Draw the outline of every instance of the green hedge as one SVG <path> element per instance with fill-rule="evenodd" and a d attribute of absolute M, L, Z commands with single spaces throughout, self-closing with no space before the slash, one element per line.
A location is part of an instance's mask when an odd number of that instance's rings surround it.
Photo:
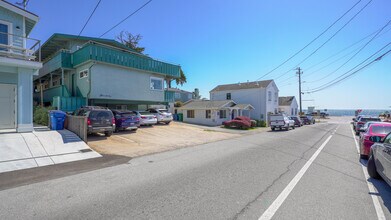
<path fill-rule="evenodd" d="M 49 110 L 54 110 L 54 107 L 48 106 L 50 107 L 44 107 L 36 106 L 34 109 L 33 115 L 33 119 L 34 123 L 41 125 L 47 126 L 49 122 L 49 118 L 48 113 Z"/>

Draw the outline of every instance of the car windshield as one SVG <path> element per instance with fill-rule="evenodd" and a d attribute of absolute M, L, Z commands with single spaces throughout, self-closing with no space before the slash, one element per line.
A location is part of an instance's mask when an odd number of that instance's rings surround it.
<path fill-rule="evenodd" d="M 132 112 L 125 112 L 127 113 L 122 113 L 120 114 L 122 118 L 123 117 L 132 117 L 138 115 L 136 113 Z"/>
<path fill-rule="evenodd" d="M 372 133 L 381 134 L 387 134 L 391 132 L 391 126 L 379 125 L 376 125 L 372 126 Z"/>
<path fill-rule="evenodd" d="M 360 120 L 361 122 L 376 121 L 381 121 L 380 118 L 361 118 Z"/>
<path fill-rule="evenodd" d="M 152 113 L 144 111 L 140 112 L 139 111 L 140 115 L 154 115 Z"/>
<path fill-rule="evenodd" d="M 91 111 L 89 115 L 90 118 L 111 118 L 112 116 L 109 111 Z"/>

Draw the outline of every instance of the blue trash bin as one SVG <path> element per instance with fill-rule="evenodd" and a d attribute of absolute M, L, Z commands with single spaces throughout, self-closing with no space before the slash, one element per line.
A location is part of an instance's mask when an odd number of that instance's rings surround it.
<path fill-rule="evenodd" d="M 50 128 L 53 130 L 63 130 L 64 128 L 64 124 L 66 116 L 66 113 L 59 110 L 51 110 L 53 111 L 49 111 L 50 121 Z"/>

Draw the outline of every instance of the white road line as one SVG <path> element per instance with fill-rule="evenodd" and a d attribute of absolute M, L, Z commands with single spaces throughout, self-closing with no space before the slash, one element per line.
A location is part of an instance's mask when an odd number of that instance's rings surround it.
<path fill-rule="evenodd" d="M 378 196 L 376 196 L 378 193 L 374 186 L 371 182 L 367 181 L 370 178 L 368 173 L 366 167 L 360 163 L 365 177 L 370 194 L 375 208 L 378 219 L 381 220 L 386 219 L 382 208 L 379 201 Z M 351 129 L 352 133 L 356 148 L 358 153 L 360 153 L 359 148 L 359 146 L 356 139 L 355 134 L 351 126 Z"/>
<path fill-rule="evenodd" d="M 282 204 L 292 191 L 296 185 L 300 180 L 311 165 L 313 162 L 315 160 L 322 150 L 330 140 L 337 129 L 338 129 L 339 125 L 334 131 L 323 143 L 312 156 L 290 182 L 286 187 L 269 207 L 262 215 L 259 219 L 260 220 L 267 220 L 271 219 Z"/>

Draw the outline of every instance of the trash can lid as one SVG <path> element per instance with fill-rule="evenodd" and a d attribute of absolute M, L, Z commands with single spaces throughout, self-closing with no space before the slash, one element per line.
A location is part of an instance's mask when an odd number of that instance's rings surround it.
<path fill-rule="evenodd" d="M 49 113 L 51 116 L 58 117 L 66 117 L 66 113 L 60 110 L 50 110 Z"/>

